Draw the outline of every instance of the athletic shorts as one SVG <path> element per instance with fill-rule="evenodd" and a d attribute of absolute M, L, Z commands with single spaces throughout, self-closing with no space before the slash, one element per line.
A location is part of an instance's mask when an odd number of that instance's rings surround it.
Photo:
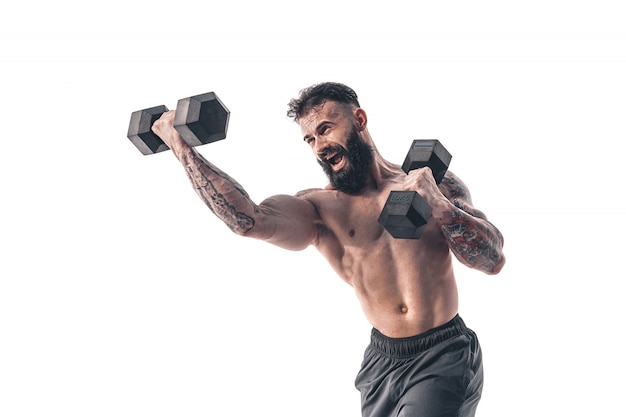
<path fill-rule="evenodd" d="M 461 318 L 457 315 L 450 322 L 413 337 L 401 338 L 388 338 L 373 328 L 370 344 L 365 352 L 361 369 L 354 383 L 361 394 L 362 413 L 363 417 L 419 417 L 473 417 L 481 395 L 483 383 L 482 353 L 475 333 L 466 326 Z"/>

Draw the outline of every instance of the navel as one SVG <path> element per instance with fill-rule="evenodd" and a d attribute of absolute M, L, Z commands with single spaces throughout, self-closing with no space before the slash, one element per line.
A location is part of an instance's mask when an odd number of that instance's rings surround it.
<path fill-rule="evenodd" d="M 408 311 L 408 307 L 406 305 L 402 304 L 400 304 L 399 307 L 400 312 L 404 314 L 406 314 Z"/>
<path fill-rule="evenodd" d="M 355 230 L 354 229 L 350 229 L 349 231 L 349 235 L 350 237 L 354 237 L 355 233 Z"/>

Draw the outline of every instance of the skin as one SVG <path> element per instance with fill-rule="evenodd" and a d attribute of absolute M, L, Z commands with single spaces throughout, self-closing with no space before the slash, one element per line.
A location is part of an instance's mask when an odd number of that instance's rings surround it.
<path fill-rule="evenodd" d="M 472 203 L 468 187 L 455 175 L 449 171 L 438 186 L 429 168 L 421 168 L 405 174 L 400 167 L 385 160 L 377 150 L 367 128 L 367 115 L 363 109 L 329 100 L 298 119 L 302 135 L 318 161 L 332 161 L 331 170 L 343 170 L 351 162 L 345 157 L 334 158 L 324 151 L 337 146 L 345 149 L 349 135 L 356 130 L 360 138 L 372 148 L 374 158 L 363 189 L 352 196 L 331 187 L 304 190 L 294 196 L 277 194 L 256 205 L 238 183 L 187 145 L 173 127 L 174 111 L 166 112 L 153 126 L 153 130 L 172 150 L 184 167 L 196 192 L 217 217 L 239 235 L 259 239 L 289 250 L 301 250 L 312 245 L 324 256 L 339 276 L 354 289 L 368 321 L 387 337 L 409 337 L 446 323 L 458 313 L 458 293 L 452 265 L 452 255 L 469 267 L 491 274 L 497 274 L 505 263 L 502 235 Z M 415 190 L 432 206 L 432 216 L 419 240 L 394 239 L 378 222 L 378 217 L 391 190 Z"/>

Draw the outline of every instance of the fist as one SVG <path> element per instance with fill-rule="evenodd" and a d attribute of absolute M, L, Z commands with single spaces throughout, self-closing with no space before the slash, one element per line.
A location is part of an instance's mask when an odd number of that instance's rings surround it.
<path fill-rule="evenodd" d="M 183 147 L 188 146 L 174 127 L 175 110 L 171 110 L 162 114 L 162 116 L 153 123 L 152 130 L 168 147 L 176 153 L 179 150 Z"/>
<path fill-rule="evenodd" d="M 424 167 L 412 170 L 406 175 L 403 186 L 403 190 L 408 191 L 415 191 L 419 193 L 433 209 L 434 209 L 437 204 L 441 204 L 441 200 L 447 200 L 440 190 L 435 181 L 432 171 L 430 167 Z"/>

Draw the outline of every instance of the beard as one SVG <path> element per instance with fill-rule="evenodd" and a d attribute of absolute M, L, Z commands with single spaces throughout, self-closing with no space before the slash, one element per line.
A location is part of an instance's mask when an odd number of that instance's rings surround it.
<path fill-rule="evenodd" d="M 347 194 L 354 195 L 359 193 L 365 187 L 369 170 L 373 161 L 373 150 L 360 137 L 356 128 L 353 128 L 347 142 L 347 150 L 338 146 L 331 149 L 341 154 L 347 161 L 346 167 L 339 171 L 334 172 L 331 166 L 326 162 L 318 160 L 318 162 L 334 188 Z"/>

